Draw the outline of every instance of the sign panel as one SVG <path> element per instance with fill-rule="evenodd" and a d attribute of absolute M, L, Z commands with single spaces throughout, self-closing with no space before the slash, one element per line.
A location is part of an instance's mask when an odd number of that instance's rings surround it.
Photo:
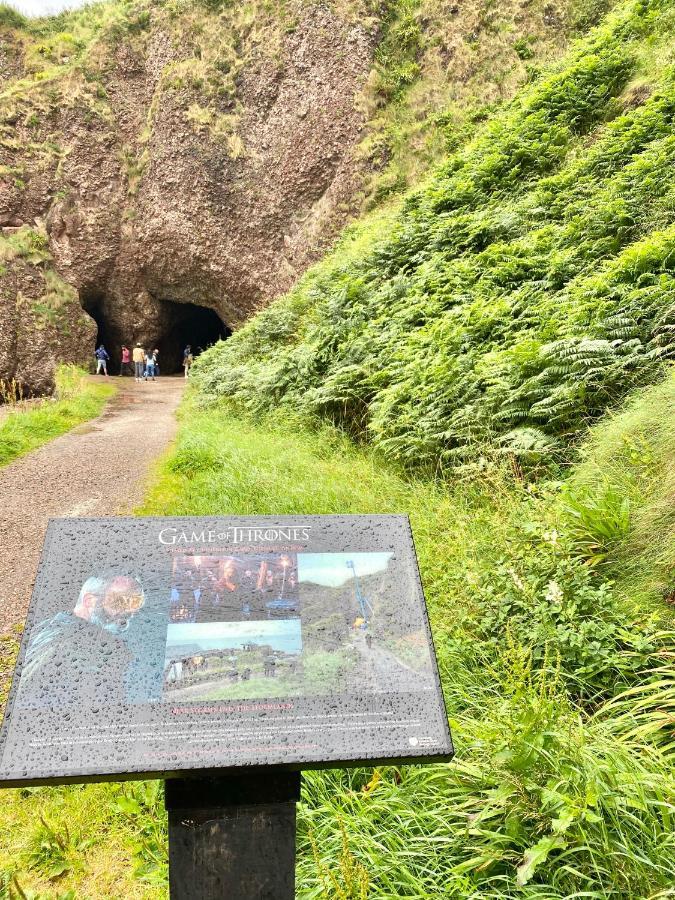
<path fill-rule="evenodd" d="M 304 768 L 372 761 L 449 759 L 452 748 L 409 523 L 406 516 L 310 516 L 298 517 L 57 519 L 50 522 L 0 738 L 0 783 L 27 784 L 173 774 L 257 765 Z"/>

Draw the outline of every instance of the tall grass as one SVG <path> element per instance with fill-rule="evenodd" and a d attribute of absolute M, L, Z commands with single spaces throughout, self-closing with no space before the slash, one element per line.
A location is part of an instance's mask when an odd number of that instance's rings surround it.
<path fill-rule="evenodd" d="M 40 446 L 85 421 L 98 415 L 107 401 L 116 392 L 114 387 L 87 381 L 85 372 L 73 366 L 62 365 L 57 369 L 55 394 L 53 398 L 29 403 L 19 409 L 14 408 L 0 420 L 0 466 L 5 465 L 20 456 Z"/>
<path fill-rule="evenodd" d="M 233 415 L 232 409 L 206 411 L 187 405 L 177 446 L 164 464 L 142 512 L 202 515 L 406 511 L 411 515 L 458 755 L 451 765 L 306 773 L 300 818 L 299 897 L 630 897 L 664 896 L 675 872 L 672 854 L 673 766 L 665 736 L 672 721 L 668 707 L 674 670 L 668 648 L 674 637 L 644 619 L 631 620 L 629 606 L 575 553 L 579 536 L 564 523 L 568 498 L 556 486 L 533 489 L 514 481 L 507 470 L 448 487 L 404 477 L 330 428 L 304 432 L 291 415 L 273 415 L 256 424 Z M 529 611 L 520 630 L 515 616 L 504 624 L 489 616 L 491 609 L 505 604 L 504 577 L 523 586 L 519 602 Z M 533 621 L 548 624 L 539 653 Z M 580 590 L 593 598 L 587 621 L 580 600 Z M 554 565 L 560 593 L 548 599 Z M 582 637 L 585 653 L 579 654 L 574 632 Z M 635 641 L 620 638 L 635 628 Z"/>
<path fill-rule="evenodd" d="M 581 461 L 569 483 L 569 492 L 590 507 L 600 507 L 596 520 L 606 528 L 611 512 L 606 509 L 606 496 L 615 496 L 630 511 L 625 535 L 606 566 L 608 576 L 616 582 L 617 589 L 630 600 L 635 610 L 664 609 L 664 599 L 671 607 L 675 602 L 675 478 L 675 431 L 672 424 L 672 412 L 675 407 L 675 371 L 658 387 L 637 392 L 627 406 L 594 431 L 584 447 Z"/>
<path fill-rule="evenodd" d="M 675 874 L 673 827 L 675 789 L 672 750 L 674 664 L 664 623 L 636 614 L 606 580 L 602 567 L 612 567 L 625 547 L 615 546 L 596 570 L 574 550 L 576 537 L 566 532 L 566 497 L 558 484 L 528 484 L 514 480 L 508 466 L 449 486 L 407 477 L 329 426 L 308 432 L 290 415 L 273 414 L 256 422 L 237 416 L 230 407 L 203 410 L 191 400 L 184 404 L 177 444 L 159 465 L 141 513 L 206 515 L 407 511 L 411 517 L 438 654 L 446 702 L 458 752 L 453 763 L 423 767 L 385 767 L 305 773 L 298 829 L 298 896 L 304 900 L 346 898 L 590 898 L 667 897 Z M 166 897 L 166 824 L 160 797 L 151 783 L 42 789 L 0 794 L 2 830 L 0 870 L 27 890 L 46 892 L 55 868 L 65 865 L 58 888 L 77 897 Z M 621 447 L 626 425 L 619 417 L 600 445 Z M 658 418 L 662 385 L 641 398 Z M 500 622 L 495 610 L 518 601 L 510 621 Z M 587 490 L 600 484 L 583 471 Z M 593 612 L 580 606 L 579 585 Z M 65 846 L 49 836 L 37 813 Z M 519 609 L 530 612 L 519 626 Z M 654 497 L 642 497 L 645 512 Z M 506 595 L 509 581 L 518 597 Z"/>
<path fill-rule="evenodd" d="M 25 16 L 24 16 L 12 6 L 6 3 L 0 3 L 0 27 L 17 29 L 27 27 L 28 22 Z"/>

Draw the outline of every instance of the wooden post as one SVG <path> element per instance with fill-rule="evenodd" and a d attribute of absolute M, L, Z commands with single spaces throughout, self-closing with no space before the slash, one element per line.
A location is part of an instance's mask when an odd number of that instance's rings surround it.
<path fill-rule="evenodd" d="M 296 804 L 300 794 L 301 773 L 297 772 L 280 772 L 258 770 L 237 775 L 167 779 L 165 804 L 169 815 L 169 876 L 171 900 L 293 900 L 295 891 L 295 846 Z"/>

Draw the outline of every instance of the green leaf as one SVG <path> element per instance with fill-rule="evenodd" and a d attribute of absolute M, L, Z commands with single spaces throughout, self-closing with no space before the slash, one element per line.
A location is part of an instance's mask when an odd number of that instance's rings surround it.
<path fill-rule="evenodd" d="M 560 835 L 551 835 L 540 839 L 537 844 L 527 850 L 524 855 L 522 864 L 517 868 L 517 881 L 518 885 L 522 886 L 528 883 L 535 873 L 538 867 L 546 861 L 550 852 L 556 849 L 563 849 L 567 844 Z"/>

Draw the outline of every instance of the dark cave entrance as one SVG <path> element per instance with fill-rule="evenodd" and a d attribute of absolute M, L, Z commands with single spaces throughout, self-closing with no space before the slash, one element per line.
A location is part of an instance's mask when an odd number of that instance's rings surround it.
<path fill-rule="evenodd" d="M 122 341 L 114 324 L 106 314 L 106 303 L 104 294 L 94 289 L 80 291 L 80 301 L 83 308 L 94 320 L 97 326 L 97 333 L 95 343 L 91 355 L 91 365 L 93 370 L 95 366 L 94 350 L 103 344 L 109 353 L 108 372 L 112 374 L 118 374 L 120 370 L 120 361 Z"/>
<path fill-rule="evenodd" d="M 218 341 L 226 339 L 232 333 L 214 310 L 197 304 L 158 299 L 151 320 L 129 326 L 126 311 L 117 304 L 111 304 L 104 294 L 95 290 L 82 290 L 81 295 L 81 306 L 97 323 L 97 334 L 91 357 L 94 361 L 94 349 L 103 343 L 110 357 L 108 372 L 113 375 L 119 374 L 122 346 L 126 345 L 131 351 L 138 341 L 146 350 L 158 350 L 161 375 L 182 373 L 183 352 L 186 345 L 190 345 L 195 357 Z"/>
<path fill-rule="evenodd" d="M 198 355 L 217 342 L 230 336 L 231 332 L 214 310 L 209 308 L 190 303 L 179 303 L 162 299 L 160 303 L 162 326 L 162 332 L 154 346 L 159 349 L 160 367 L 163 374 L 171 374 L 182 371 L 183 352 L 186 346 L 190 344 L 194 357 Z"/>

